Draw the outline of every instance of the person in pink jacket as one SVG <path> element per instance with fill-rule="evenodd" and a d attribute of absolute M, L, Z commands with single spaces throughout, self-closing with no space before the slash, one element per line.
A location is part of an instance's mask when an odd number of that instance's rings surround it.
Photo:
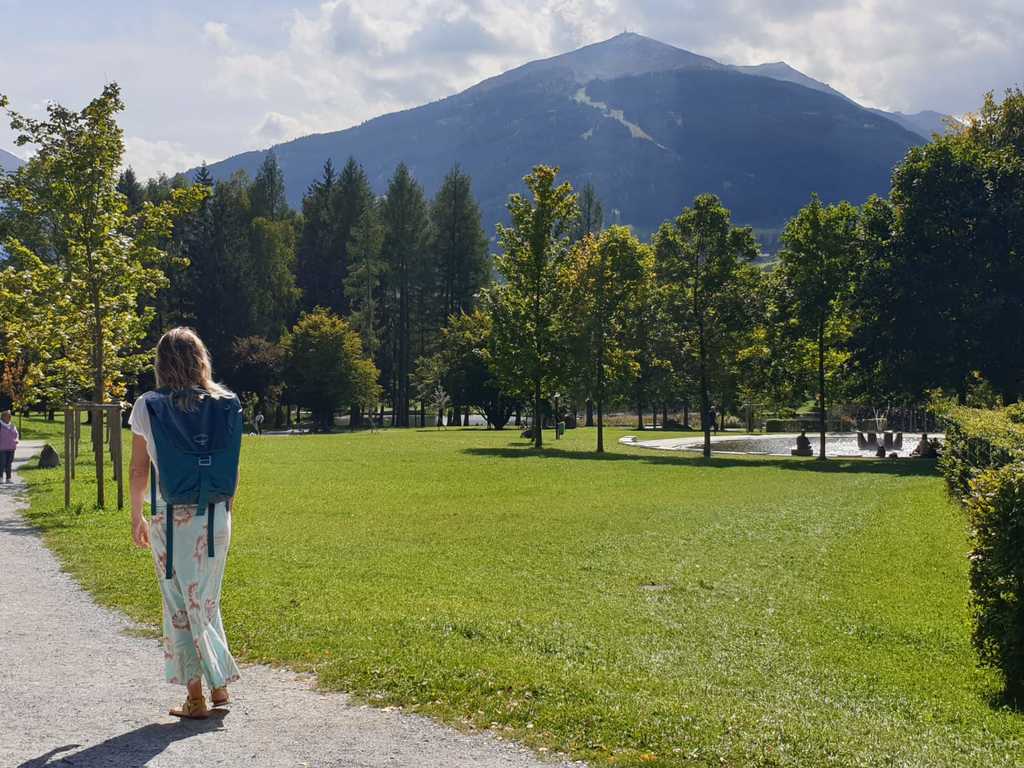
<path fill-rule="evenodd" d="M 19 432 L 12 422 L 12 414 L 8 409 L 0 413 L 0 477 L 5 475 L 7 484 L 12 482 L 12 468 L 14 455 L 19 439 Z"/>

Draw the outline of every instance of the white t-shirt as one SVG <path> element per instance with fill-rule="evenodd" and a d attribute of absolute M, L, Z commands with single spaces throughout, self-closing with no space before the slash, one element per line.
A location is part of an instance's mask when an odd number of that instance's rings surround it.
<path fill-rule="evenodd" d="M 137 398 L 129 417 L 129 425 L 133 433 L 139 435 L 145 439 L 151 463 L 156 466 L 156 449 L 150 421 L 150 415 L 145 400 L 151 396 L 158 396 L 153 392 L 147 392 Z M 157 487 L 158 507 L 164 506 L 158 483 Z M 147 494 L 146 501 L 150 501 L 151 495 Z M 159 479 L 159 471 L 157 467 L 157 476 Z"/>

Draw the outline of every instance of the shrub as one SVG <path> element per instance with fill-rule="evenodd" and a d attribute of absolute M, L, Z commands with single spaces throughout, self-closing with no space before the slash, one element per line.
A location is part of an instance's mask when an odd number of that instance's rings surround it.
<path fill-rule="evenodd" d="M 1013 700 L 1024 703 L 1024 462 L 1013 462 L 997 469 L 985 470 L 974 479 L 966 503 L 973 540 L 970 569 L 974 626 L 973 641 L 982 663 L 999 669 L 1004 677 L 1007 696 Z"/>
<path fill-rule="evenodd" d="M 970 561 L 974 644 L 982 663 L 998 669 L 1003 676 L 1007 695 L 1015 701 L 1024 702 L 1024 426 L 1020 425 L 1021 408 L 991 410 L 952 407 L 942 413 L 946 426 L 946 442 L 940 465 L 951 494 L 967 510 L 972 546 Z"/>

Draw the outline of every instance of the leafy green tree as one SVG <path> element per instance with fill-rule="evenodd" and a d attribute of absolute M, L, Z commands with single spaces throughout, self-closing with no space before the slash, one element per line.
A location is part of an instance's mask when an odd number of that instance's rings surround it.
<path fill-rule="evenodd" d="M 303 315 L 281 342 L 286 354 L 286 369 L 285 378 L 292 402 L 311 409 L 316 427 L 327 432 L 332 428 L 335 411 L 355 403 L 370 407 L 380 397 L 379 373 L 372 361 L 364 357 L 358 334 L 350 328 L 347 322 L 327 309 L 320 308 Z"/>
<path fill-rule="evenodd" d="M 568 258 L 571 245 L 570 226 L 579 214 L 571 184 L 565 183 L 556 186 L 557 168 L 540 165 L 524 178 L 530 197 L 517 193 L 510 196 L 508 204 L 512 226 L 498 225 L 498 238 L 502 251 L 496 258 L 496 266 L 505 283 L 494 290 L 489 303 L 492 323 L 491 360 L 503 389 L 532 402 L 534 418 L 533 441 L 536 448 L 543 446 L 542 434 L 544 395 L 559 380 L 560 355 L 556 345 L 555 318 L 561 303 L 558 293 L 559 276 Z"/>
<path fill-rule="evenodd" d="M 1019 255 L 1024 252 L 1024 226 L 1020 223 L 1024 202 L 1024 91 L 1011 88 L 999 103 L 988 93 L 979 113 L 968 118 L 966 127 L 911 150 L 894 172 L 889 204 L 875 202 L 863 233 L 866 238 L 852 301 L 856 317 L 850 346 L 855 370 L 870 372 L 878 390 L 921 402 L 929 388 L 942 387 L 966 398 L 965 384 L 971 371 L 979 370 L 1008 403 L 1020 398 L 1024 384 L 1024 271 Z"/>
<path fill-rule="evenodd" d="M 0 296 L 0 307 L 32 310 L 25 316 L 5 318 L 7 333 L 43 320 L 48 323 L 22 338 L 35 348 L 14 350 L 42 363 L 40 370 L 63 379 L 50 390 L 64 394 L 87 374 L 93 401 L 102 402 L 124 395 L 125 379 L 149 364 L 149 353 L 142 348 L 153 310 L 145 304 L 164 283 L 171 256 L 159 246 L 170 238 L 174 219 L 198 205 L 207 191 L 203 188 L 175 189 L 162 204 L 145 204 L 133 215 L 117 185 L 125 144 L 115 117 L 124 107 L 117 84 L 110 84 L 80 112 L 51 102 L 45 119 L 33 119 L 7 109 L 18 146 L 33 145 L 37 151 L 14 175 L 0 175 L 0 204 L 5 222 L 3 248 L 13 259 L 0 275 L 0 294 L 17 285 L 28 293 L 16 298 Z M 102 425 L 94 418 L 92 435 L 96 461 L 98 504 L 104 505 Z M 59 361 L 55 359 L 62 350 L 79 350 Z M 7 98 L 0 95 L 0 107 L 7 108 Z M 81 350 L 88 350 L 86 365 Z"/>
<path fill-rule="evenodd" d="M 431 205 L 432 237 L 432 249 L 435 255 L 435 265 L 439 272 L 439 313 L 442 318 L 471 310 L 475 303 L 475 297 L 490 278 L 490 264 L 487 238 L 482 227 L 480 210 L 473 196 L 470 177 L 456 164 L 449 171 Z"/>
<path fill-rule="evenodd" d="M 233 346 L 231 358 L 232 363 L 226 378 L 228 383 L 237 394 L 253 396 L 264 410 L 280 399 L 283 386 L 286 357 L 285 349 L 281 345 L 259 335 L 236 339 Z"/>
<path fill-rule="evenodd" d="M 98 402 L 123 394 L 125 379 L 150 363 L 148 352 L 140 348 L 153 310 L 139 305 L 165 283 L 170 256 L 157 245 L 171 235 L 173 220 L 200 204 L 206 189 L 173 189 L 164 204 L 144 204 L 135 215 L 129 213 L 126 197 L 117 190 L 124 148 L 123 135 L 114 118 L 124 107 L 117 84 L 110 84 L 80 112 L 55 104 L 48 105 L 46 119 L 35 119 L 7 110 L 18 146 L 35 145 L 36 151 L 31 160 L 14 174 L 0 178 L 0 204 L 9 223 L 3 247 L 12 257 L 11 270 L 27 270 L 32 276 L 24 288 L 39 292 L 38 303 L 47 303 L 57 339 L 41 341 L 36 353 L 42 356 L 76 345 L 87 351 L 92 398 Z M 18 231 L 33 232 L 26 242 L 15 235 Z M 80 378 L 80 371 L 65 371 L 71 380 Z M 16 280 L 8 274 L 0 283 L 13 284 Z M 17 220 L 26 218 L 32 221 L 22 227 Z M 7 107 L 7 99 L 0 96 L 0 105 Z"/>
<path fill-rule="evenodd" d="M 417 278 L 422 278 L 422 263 L 428 251 L 429 223 L 427 204 L 422 189 L 404 164 L 399 164 L 390 182 L 382 207 L 384 230 L 382 252 L 387 265 L 390 318 L 387 326 L 389 346 L 393 357 L 393 401 L 396 426 L 409 427 L 409 411 L 411 400 L 410 379 L 412 371 L 415 292 L 422 287 L 417 285 Z"/>
<path fill-rule="evenodd" d="M 666 399 L 670 390 L 671 376 L 671 350 L 672 338 L 667 331 L 669 324 L 665 309 L 664 294 L 657 282 L 654 251 L 651 246 L 642 246 L 638 264 L 639 272 L 624 299 L 625 305 L 621 315 L 621 325 L 624 347 L 632 351 L 636 361 L 636 374 L 633 378 L 629 394 L 637 407 L 639 430 L 644 428 L 643 414 L 645 407 Z"/>
<path fill-rule="evenodd" d="M 817 394 L 819 417 L 819 459 L 826 459 L 827 397 L 826 357 L 832 340 L 843 336 L 846 322 L 843 300 L 850 287 L 858 240 L 858 210 L 848 203 L 825 206 L 815 194 L 808 205 L 788 222 L 782 235 L 783 248 L 779 261 L 780 276 L 792 300 L 791 309 L 799 337 L 813 342 L 816 356 Z"/>
<path fill-rule="evenodd" d="M 561 282 L 563 299 L 560 313 L 562 329 L 566 336 L 574 378 L 581 382 L 589 398 L 595 402 L 597 411 L 597 453 L 604 452 L 604 407 L 612 395 L 625 392 L 637 373 L 636 350 L 628 348 L 625 329 L 632 296 L 643 280 L 646 249 L 626 226 L 612 226 L 596 237 L 587 234 L 572 250 L 562 271 Z"/>
<path fill-rule="evenodd" d="M 727 374 L 734 356 L 737 330 L 749 321 L 741 291 L 745 272 L 759 252 L 751 229 L 732 226 L 729 212 L 715 195 L 701 195 L 672 222 L 665 222 L 654 237 L 660 284 L 665 288 L 667 312 L 676 335 L 689 357 L 695 358 L 704 435 L 704 456 L 709 459 L 711 451 L 711 393 L 714 380 Z"/>
<path fill-rule="evenodd" d="M 491 316 L 480 307 L 469 313 L 461 313 L 450 316 L 448 322 L 441 332 L 439 351 L 428 359 L 432 360 L 438 375 L 438 381 L 450 396 L 453 402 L 478 409 L 485 417 L 489 426 L 495 429 L 503 429 L 513 415 L 517 402 L 502 391 L 490 366 L 490 354 L 489 349 L 492 330 Z"/>

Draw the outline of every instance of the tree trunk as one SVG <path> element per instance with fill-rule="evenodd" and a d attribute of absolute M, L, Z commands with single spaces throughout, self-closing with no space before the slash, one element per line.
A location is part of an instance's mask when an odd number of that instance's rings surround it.
<path fill-rule="evenodd" d="M 604 453 L 603 428 L 603 401 L 599 398 L 596 403 L 597 409 L 597 453 Z"/>
<path fill-rule="evenodd" d="M 689 400 L 684 398 L 683 405 L 683 424 L 684 428 L 688 429 L 691 427 L 690 423 Z"/>
<path fill-rule="evenodd" d="M 703 448 L 703 457 L 708 460 L 711 456 L 711 434 L 710 411 L 710 398 L 707 371 L 707 360 L 703 318 L 699 324 L 699 348 L 700 370 L 701 400 L 701 424 L 704 435 Z"/>
<path fill-rule="evenodd" d="M 93 352 L 94 364 L 93 401 L 98 404 L 104 401 L 105 364 L 103 348 L 104 343 L 100 297 L 97 288 L 93 293 L 93 341 L 94 347 Z M 98 412 L 92 420 L 91 429 L 95 461 L 95 472 L 97 484 L 97 506 L 101 508 L 105 506 L 103 434 L 103 423 L 102 412 Z"/>
<path fill-rule="evenodd" d="M 652 405 L 652 429 L 656 429 L 658 425 L 658 413 L 656 405 Z"/>
<path fill-rule="evenodd" d="M 362 427 L 363 417 L 362 409 L 360 404 L 353 404 L 350 409 L 350 428 Z"/>
<path fill-rule="evenodd" d="M 637 414 L 638 418 L 637 427 L 638 430 L 644 430 L 644 425 L 643 406 L 642 402 L 637 402 Z"/>
<path fill-rule="evenodd" d="M 462 426 L 466 427 L 470 427 L 470 409 L 468 405 L 464 406 L 463 417 L 463 422 Z"/>
<path fill-rule="evenodd" d="M 517 406 L 515 410 L 515 419 L 514 423 L 516 427 L 522 427 L 522 416 L 521 407 Z"/>
<path fill-rule="evenodd" d="M 585 427 L 594 427 L 594 407 L 593 400 L 588 398 L 586 402 L 586 418 Z"/>
<path fill-rule="evenodd" d="M 534 387 L 533 398 L 534 402 L 533 427 L 533 435 L 534 447 L 538 449 L 542 448 L 543 442 L 542 431 L 543 433 L 543 418 L 541 398 L 541 380 L 539 376 L 534 379 Z"/>
<path fill-rule="evenodd" d="M 819 423 L 820 437 L 819 460 L 826 460 L 826 428 L 827 424 L 826 405 L 826 391 L 824 363 L 824 324 L 820 322 L 818 332 L 818 374 L 819 396 Z"/>

